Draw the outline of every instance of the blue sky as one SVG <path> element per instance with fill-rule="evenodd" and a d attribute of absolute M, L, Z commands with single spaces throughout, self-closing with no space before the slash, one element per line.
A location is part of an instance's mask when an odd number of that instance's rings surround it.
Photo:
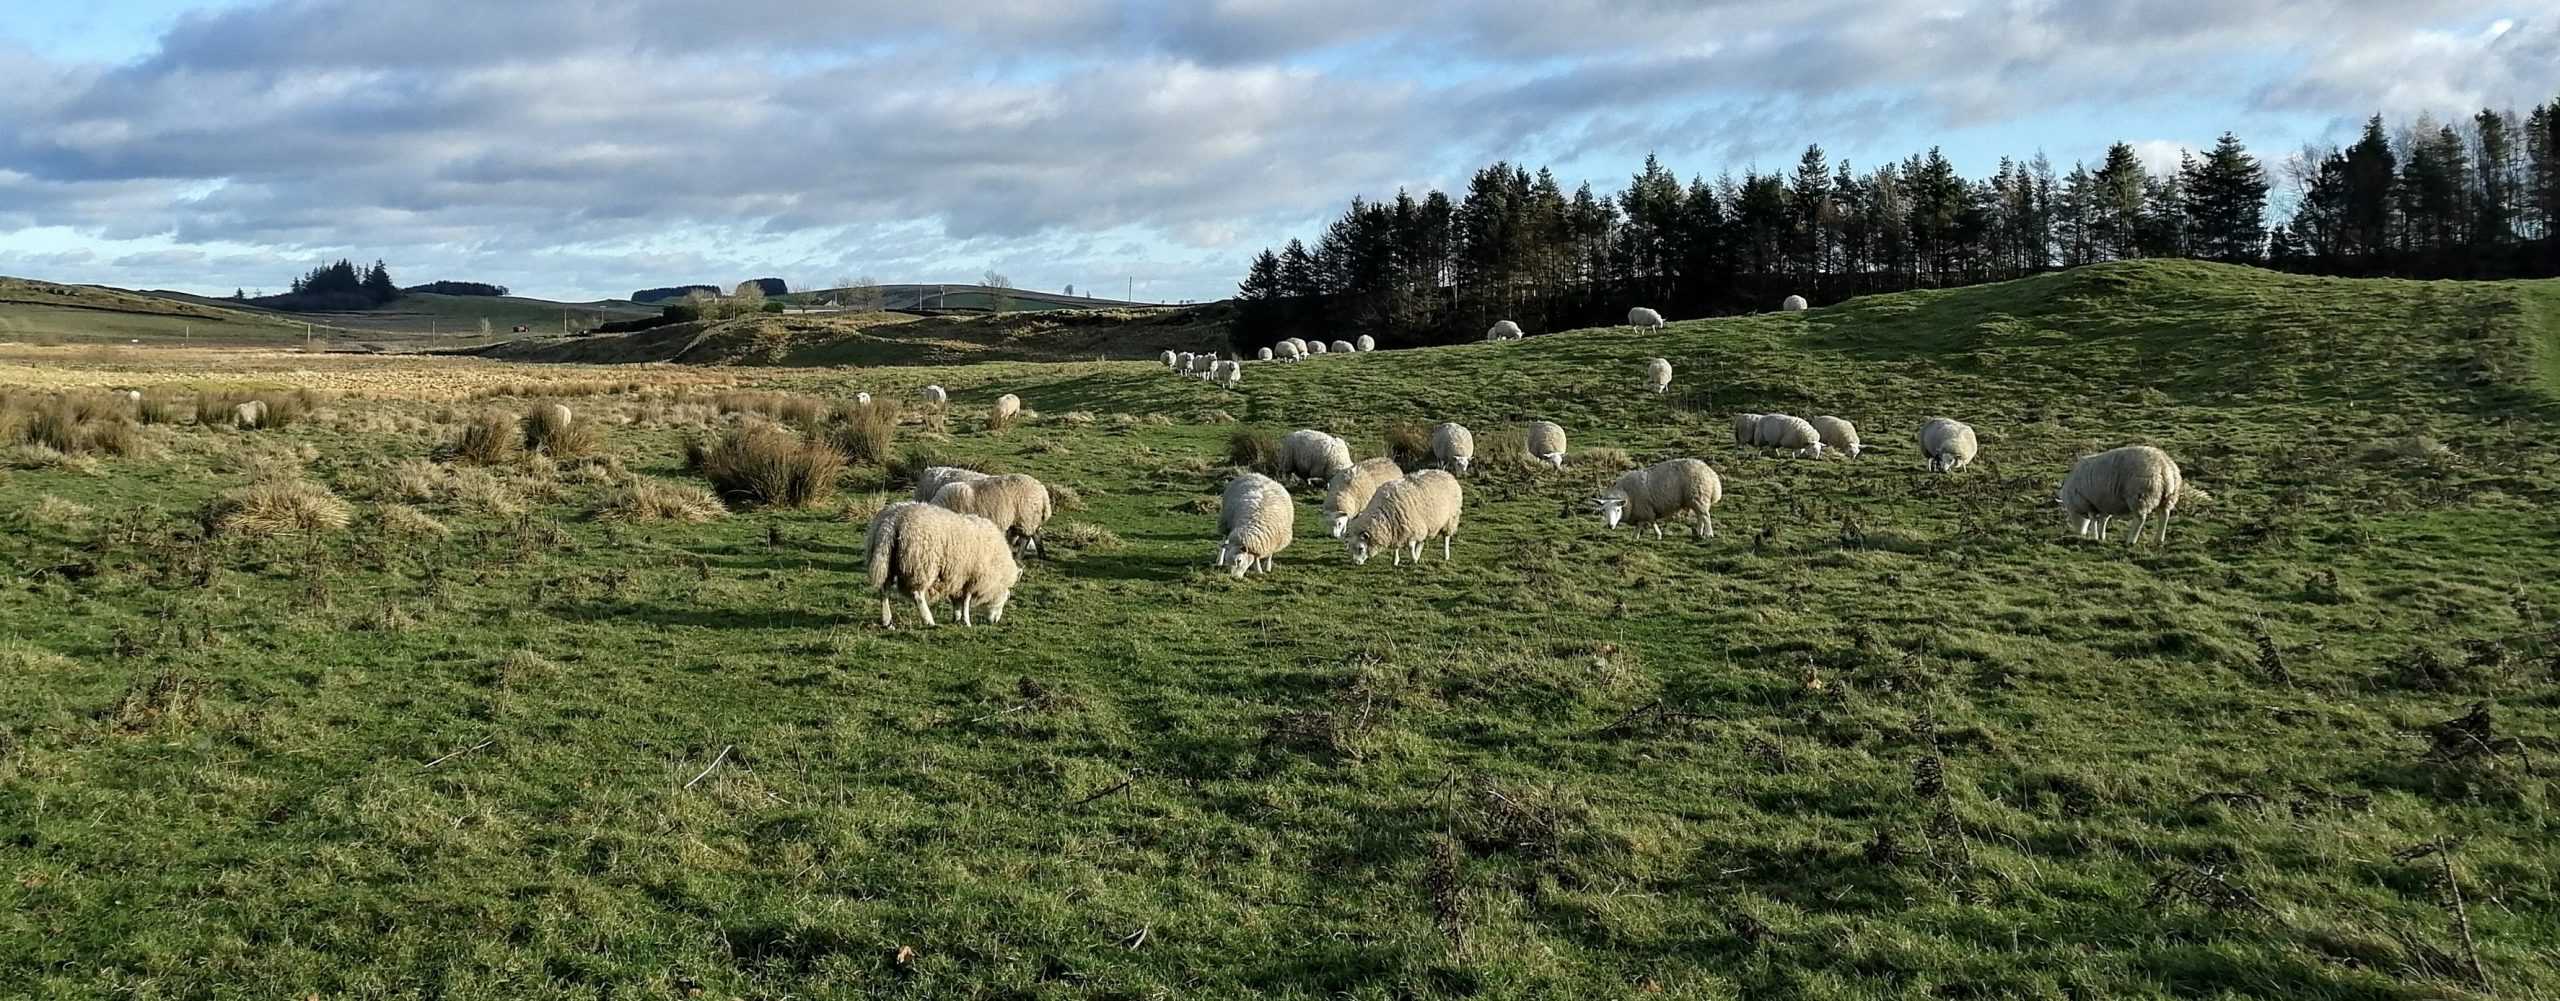
<path fill-rule="evenodd" d="M 1313 233 L 1353 195 L 1457 185 L 1491 159 L 1553 165 L 1565 182 L 1615 189 L 1651 150 L 1684 175 L 1789 167 L 1807 141 L 1865 166 L 1940 144 L 1971 175 L 2040 150 L 2065 167 L 2124 139 L 2161 164 L 2231 128 L 2271 163 L 2381 111 L 2397 123 L 2560 99 L 2560 8 L 2512 0 L 2112 0 L 1703 0 L 1412 0 L 1390 7 L 1363 0 L 944 0 L 928 5 L 880 0 L 438 0 L 251 0 L 221 4 L 96 0 L 14 12 L 0 23 L 0 274 L 211 292 L 274 286 L 323 258 L 388 259 L 403 280 L 484 279 L 550 298 L 596 298 L 647 286 L 777 275 L 801 285 L 860 275 L 891 281 L 969 281 L 991 267 L 1026 287 L 1092 286 L 1166 299 L 1226 296 L 1254 249 Z"/>

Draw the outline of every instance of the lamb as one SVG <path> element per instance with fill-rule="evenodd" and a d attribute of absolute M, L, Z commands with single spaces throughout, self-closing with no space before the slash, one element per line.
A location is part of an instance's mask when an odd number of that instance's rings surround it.
<path fill-rule="evenodd" d="M 1319 355 L 1328 353 L 1328 347 L 1325 342 L 1319 340 L 1307 342 L 1307 353 L 1314 355 Z"/>
<path fill-rule="evenodd" d="M 945 509 L 986 518 L 1004 532 L 1008 542 L 1019 545 L 1027 552 L 1040 552 L 1040 532 L 1054 512 L 1050 491 L 1036 478 L 1022 473 L 958 479 L 944 484 L 935 491 L 930 502 Z"/>
<path fill-rule="evenodd" d="M 1755 413 L 1737 413 L 1733 420 L 1733 429 L 1736 446 L 1746 448 L 1757 447 L 1758 430 L 1763 414 Z"/>
<path fill-rule="evenodd" d="M 1294 541 L 1294 512 L 1292 499 L 1285 488 L 1271 478 L 1247 471 L 1231 481 L 1222 496 L 1219 530 L 1222 541 L 1215 565 L 1230 568 L 1235 578 L 1243 578 L 1250 569 L 1269 573 L 1273 556 Z"/>
<path fill-rule="evenodd" d="M 1354 351 L 1364 353 L 1376 351 L 1375 339 L 1370 335 L 1364 334 L 1358 336 L 1353 342 Z"/>
<path fill-rule="evenodd" d="M 1406 474 L 1391 458 L 1380 457 L 1362 461 L 1336 472 L 1329 480 L 1322 508 L 1328 519 L 1330 535 L 1341 538 L 1349 521 L 1366 508 L 1376 491 L 1385 484 L 1400 479 Z"/>
<path fill-rule="evenodd" d="M 1267 362 L 1274 360 L 1274 352 L 1272 348 L 1268 347 L 1257 348 L 1256 357 L 1257 361 Z"/>
<path fill-rule="evenodd" d="M 1661 523 L 1684 513 L 1695 517 L 1694 529 L 1701 537 L 1715 537 L 1711 508 L 1722 499 L 1721 478 L 1705 462 L 1695 459 L 1674 459 L 1622 474 L 1606 493 L 1590 502 L 1612 531 L 1623 524 L 1634 530 L 1651 525 L 1657 538 L 1662 538 Z"/>
<path fill-rule="evenodd" d="M 241 429 L 254 429 L 265 422 L 267 410 L 265 402 L 260 400 L 250 400 L 238 404 L 233 408 L 232 421 L 234 427 Z"/>
<path fill-rule="evenodd" d="M 1225 388 L 1234 389 L 1240 384 L 1242 368 L 1241 362 L 1232 360 L 1218 362 L 1213 372 L 1213 380 Z"/>
<path fill-rule="evenodd" d="M 1464 426 L 1454 423 L 1444 422 L 1434 427 L 1431 438 L 1431 448 L 1436 459 L 1444 466 L 1460 474 L 1466 473 L 1472 461 L 1474 445 L 1471 431 Z"/>
<path fill-rule="evenodd" d="M 1006 393 L 997 398 L 993 405 L 993 420 L 1000 422 L 1018 416 L 1022 410 L 1021 400 L 1016 394 Z"/>
<path fill-rule="evenodd" d="M 918 475 L 913 499 L 923 503 L 932 501 L 944 485 L 957 482 L 974 482 L 993 479 L 987 474 L 960 467 L 946 466 L 930 466 Z"/>
<path fill-rule="evenodd" d="M 919 502 L 903 502 L 886 507 L 872 522 L 865 541 L 869 583 L 881 597 L 882 627 L 894 626 L 891 594 L 906 594 L 914 600 L 926 626 L 936 626 L 930 605 L 936 601 L 955 601 L 963 624 L 974 625 L 973 611 L 978 604 L 987 605 L 990 624 L 999 623 L 1021 570 L 994 522 Z"/>
<path fill-rule="evenodd" d="M 1976 432 L 1969 424 L 1942 417 L 1928 420 L 1918 432 L 1920 447 L 1933 472 L 1945 473 L 1964 468 L 1975 458 L 1978 448 Z"/>
<path fill-rule="evenodd" d="M 1488 330 L 1485 337 L 1486 341 L 1517 340 L 1524 336 L 1521 327 L 1514 321 L 1507 319 L 1495 322 Z"/>
<path fill-rule="evenodd" d="M 1854 460 L 1862 451 L 1862 444 L 1854 424 L 1846 419 L 1828 415 L 1812 417 L 1809 422 L 1818 433 L 1822 444 L 1828 449 L 1839 452 Z"/>
<path fill-rule="evenodd" d="M 1343 539 L 1355 565 L 1363 565 L 1377 549 L 1392 547 L 1398 566 L 1409 556 L 1419 565 L 1423 544 L 1434 535 L 1442 540 L 1444 561 L 1452 558 L 1451 547 L 1463 507 L 1463 493 L 1455 477 L 1441 470 L 1423 470 L 1380 486 L 1366 507 L 1346 524 Z"/>
<path fill-rule="evenodd" d="M 1655 357 L 1646 361 L 1645 380 L 1645 388 L 1658 394 L 1666 392 L 1672 378 L 1672 365 L 1666 358 Z"/>
<path fill-rule="evenodd" d="M 2117 448 L 2078 460 L 2062 483 L 2055 500 L 2063 507 L 2066 521 L 2082 539 L 2093 536 L 2103 543 L 2114 516 L 2138 517 L 2137 527 L 2127 544 L 2137 544 L 2155 512 L 2163 523 L 2154 545 L 2165 545 L 2171 515 L 2183 488 L 2183 476 L 2175 460 L 2157 447 L 2138 445 Z"/>
<path fill-rule="evenodd" d="M 927 405 L 932 407 L 939 408 L 947 404 L 948 400 L 947 390 L 938 385 L 929 385 L 923 388 L 922 395 Z"/>
<path fill-rule="evenodd" d="M 1781 311 L 1788 312 L 1805 311 L 1809 305 L 1807 300 L 1802 295 L 1789 295 L 1782 302 L 1780 307 Z"/>
<path fill-rule="evenodd" d="M 1627 315 L 1627 324 L 1642 328 L 1661 329 L 1664 325 L 1664 319 L 1658 311 L 1647 307 L 1635 307 L 1630 309 Z"/>
<path fill-rule="evenodd" d="M 1311 482 L 1328 481 L 1337 471 L 1354 465 L 1350 449 L 1342 439 L 1318 430 L 1300 429 L 1285 436 L 1279 441 L 1276 462 L 1279 475 Z"/>
<path fill-rule="evenodd" d="M 1821 436 L 1811 423 L 1800 418 L 1782 414 L 1768 414 L 1760 418 L 1755 439 L 1756 446 L 1764 449 L 1793 450 L 1797 458 L 1812 457 L 1819 458 L 1825 447 Z"/>
<path fill-rule="evenodd" d="M 1530 421 L 1526 428 L 1526 452 L 1533 457 L 1550 463 L 1559 471 L 1564 468 L 1567 451 L 1567 438 L 1564 429 L 1554 422 L 1542 420 Z"/>
<path fill-rule="evenodd" d="M 1179 357 L 1176 352 L 1167 349 L 1160 354 L 1160 362 L 1169 369 L 1177 369 Z"/>

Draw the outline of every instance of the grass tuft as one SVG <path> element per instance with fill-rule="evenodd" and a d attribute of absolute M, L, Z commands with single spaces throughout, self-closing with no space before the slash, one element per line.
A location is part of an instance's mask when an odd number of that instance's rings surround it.
<path fill-rule="evenodd" d="M 704 449 L 698 468 L 720 496 L 750 505 L 803 509 L 823 502 L 833 493 L 845 460 L 833 447 L 808 441 L 786 429 L 772 424 L 756 424 L 736 429 Z"/>

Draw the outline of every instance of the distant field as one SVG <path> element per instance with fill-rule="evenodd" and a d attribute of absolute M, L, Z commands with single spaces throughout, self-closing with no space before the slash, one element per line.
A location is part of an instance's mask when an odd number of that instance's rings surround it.
<path fill-rule="evenodd" d="M 985 286 L 895 284 L 879 286 L 883 308 L 917 310 L 994 310 L 1000 299 L 1004 310 L 1153 308 L 1160 304 L 1017 289 L 997 289 Z M 841 288 L 796 292 L 778 298 L 794 304 L 813 304 L 833 301 L 845 293 Z"/>
<path fill-rule="evenodd" d="M 2137 262 L 1785 313 L 1250 366 L 1233 392 L 1140 361 L 1031 360 L 1110 326 L 951 321 L 898 356 L 1009 360 L 872 367 L 512 364 L 484 359 L 72 347 L 0 349 L 0 384 L 323 387 L 314 413 L 268 431 L 189 423 L 182 393 L 118 455 L 0 449 L 0 995 L 48 998 L 1098 998 L 2525 999 L 2560 990 L 2560 435 L 2560 284 L 2316 280 L 2191 262 Z M 1230 455 L 1300 426 L 1344 434 L 1361 457 L 1442 420 L 1474 427 L 1479 451 L 1451 561 L 1353 566 L 1300 488 L 1295 540 L 1270 574 L 1236 582 L 1208 566 Z M 1067 490 L 1001 626 L 881 629 L 861 547 L 869 519 L 937 461 L 1030 473 Z M 855 392 L 905 402 L 886 464 L 856 463 L 809 509 L 721 506 L 687 454 L 772 410 L 833 441 Z M 2132 441 L 2169 449 L 2193 485 L 2166 546 L 2097 545 L 2065 536 L 2052 494 L 2075 457 Z M 1604 532 L 1584 505 L 1628 464 L 1698 456 L 1723 474 L 1716 538 Z M 1745 409 L 1855 418 L 1870 450 L 1856 461 L 1771 459 L 1733 446 L 1730 415 Z M 456 459 L 467 426 L 559 401 L 599 437 L 587 455 Z M 715 357 L 853 358 L 930 326 L 734 329 Z M 1926 473 L 1911 433 L 1936 414 L 1974 422 L 1983 456 L 1952 476 Z M 1560 421 L 1573 438 L 1567 469 L 1531 466 L 1515 437 L 1530 418 Z M 310 501 L 308 525 L 256 535 L 247 502 Z M 24 390 L 0 400 L 23 439 L 61 431 Z M 1002 431 L 985 414 L 1003 392 L 1036 412 Z M 1676 366 L 1668 394 L 1637 389 L 1649 356 Z M 914 401 L 929 382 L 955 402 L 929 415 Z"/>
<path fill-rule="evenodd" d="M 715 322 L 672 325 L 624 335 L 528 338 L 493 345 L 477 352 L 485 357 L 521 361 L 596 363 L 679 361 L 688 364 L 825 366 L 942 365 L 986 361 L 1057 361 L 1151 358 L 1163 350 L 1202 351 L 1226 349 L 1231 314 L 1225 306 L 1171 308 L 1017 311 L 999 315 L 918 316 L 904 313 L 875 313 L 764 315 Z"/>
<path fill-rule="evenodd" d="M 381 309 L 356 312 L 288 313 L 259 309 L 259 313 L 295 322 L 310 322 L 362 333 L 461 336 L 477 335 L 482 320 L 486 320 L 495 335 L 507 335 L 515 325 L 525 325 L 536 333 L 560 333 L 566 314 L 568 330 L 582 330 L 604 322 L 659 314 L 660 308 L 615 299 L 585 303 L 563 303 L 517 297 L 491 297 L 412 293 Z M 151 293 L 189 302 L 220 304 L 224 301 L 173 293 Z"/>

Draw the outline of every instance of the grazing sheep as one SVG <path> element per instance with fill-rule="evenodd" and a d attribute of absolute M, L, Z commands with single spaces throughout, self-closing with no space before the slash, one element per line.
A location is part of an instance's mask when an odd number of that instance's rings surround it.
<path fill-rule="evenodd" d="M 1646 363 L 1644 388 L 1659 394 L 1665 392 L 1672 379 L 1672 364 L 1666 359 L 1658 357 L 1649 359 Z"/>
<path fill-rule="evenodd" d="M 248 400 L 233 407 L 232 420 L 234 427 L 241 429 L 254 429 L 265 422 L 267 410 L 266 402 L 259 400 Z"/>
<path fill-rule="evenodd" d="M 936 601 L 954 601 L 964 624 L 974 624 L 974 607 L 987 605 L 990 624 L 999 623 L 1021 572 L 1002 532 L 992 521 L 919 502 L 903 502 L 886 507 L 873 521 L 865 538 L 869 583 L 881 597 L 882 626 L 893 626 L 892 594 L 911 596 L 927 627 L 935 624 L 930 605 Z"/>
<path fill-rule="evenodd" d="M 1274 352 L 1272 348 L 1268 347 L 1257 348 L 1256 356 L 1256 360 L 1266 362 L 1274 360 Z"/>
<path fill-rule="evenodd" d="M 1348 522 L 1367 506 L 1374 494 L 1382 485 L 1402 478 L 1406 474 L 1391 458 L 1380 457 L 1362 461 L 1336 472 L 1328 482 L 1322 509 L 1328 519 L 1330 535 L 1341 539 Z"/>
<path fill-rule="evenodd" d="M 2158 448 L 2144 445 L 2117 448 L 2078 460 L 2062 483 L 2055 499 L 2064 509 L 2066 524 L 2074 527 L 2079 538 L 2094 537 L 2103 544 L 2113 517 L 2123 516 L 2139 518 L 2128 545 L 2137 544 L 2155 512 L 2163 523 L 2154 545 L 2165 545 L 2171 515 L 2183 488 L 2183 476 L 2175 460 Z"/>
<path fill-rule="evenodd" d="M 1326 343 L 1322 341 L 1309 341 L 1307 347 L 1307 352 L 1312 355 L 1320 355 L 1328 353 L 1328 347 Z"/>
<path fill-rule="evenodd" d="M 872 396 L 867 392 L 857 392 L 855 398 L 856 405 L 866 406 L 870 405 L 872 401 Z"/>
<path fill-rule="evenodd" d="M 1506 319 L 1495 323 L 1488 329 L 1485 339 L 1489 341 L 1514 340 L 1524 337 L 1521 327 L 1514 321 Z"/>
<path fill-rule="evenodd" d="M 1441 470 L 1422 470 L 1380 486 L 1363 510 L 1346 524 L 1342 537 L 1355 565 L 1363 565 L 1377 549 L 1392 548 L 1397 566 L 1409 557 L 1419 565 L 1423 544 L 1435 535 L 1442 540 L 1444 561 L 1452 558 L 1451 543 L 1459 526 L 1464 496 L 1456 478 Z"/>
<path fill-rule="evenodd" d="M 1213 380 L 1224 388 L 1233 389 L 1240 385 L 1242 369 L 1242 362 L 1231 360 L 1218 362 L 1213 373 Z"/>
<path fill-rule="evenodd" d="M 1436 460 L 1446 467 L 1462 475 L 1467 471 L 1472 461 L 1474 445 L 1471 431 L 1464 426 L 1454 423 L 1442 423 L 1434 427 L 1431 438 L 1431 447 Z"/>
<path fill-rule="evenodd" d="M 1169 369 L 1177 369 L 1179 357 L 1175 351 L 1167 350 L 1160 353 L 1160 362 Z"/>
<path fill-rule="evenodd" d="M 1635 307 L 1630 309 L 1627 315 L 1627 324 L 1642 328 L 1661 329 L 1665 322 L 1659 311 L 1646 307 Z"/>
<path fill-rule="evenodd" d="M 1605 493 L 1590 503 L 1601 514 L 1607 527 L 1613 530 L 1623 524 L 1632 530 L 1651 525 L 1657 538 L 1662 538 L 1661 523 L 1684 513 L 1695 517 L 1694 529 L 1700 537 L 1715 537 L 1711 508 L 1722 499 L 1721 478 L 1705 462 L 1695 459 L 1674 459 L 1622 474 Z"/>
<path fill-rule="evenodd" d="M 1280 342 L 1274 349 L 1274 353 L 1279 360 L 1288 361 L 1296 361 L 1301 359 L 1305 353 L 1302 344 L 1293 339 Z"/>
<path fill-rule="evenodd" d="M 1565 431 L 1560 425 L 1550 421 L 1536 420 L 1528 423 L 1526 427 L 1526 451 L 1532 457 L 1549 463 L 1559 470 L 1563 469 L 1567 452 L 1567 439 Z"/>
<path fill-rule="evenodd" d="M 1187 373 L 1191 370 L 1194 356 L 1192 352 L 1180 352 L 1175 358 L 1175 362 L 1171 369 L 1177 373 Z"/>
<path fill-rule="evenodd" d="M 922 392 L 923 398 L 928 406 L 939 408 L 947 404 L 948 400 L 947 390 L 938 385 L 927 385 Z"/>
<path fill-rule="evenodd" d="M 1376 351 L 1376 344 L 1374 338 L 1370 335 L 1364 334 L 1358 336 L 1353 342 L 1353 347 L 1357 352 L 1366 353 Z"/>
<path fill-rule="evenodd" d="M 1018 416 L 1022 410 L 1021 400 L 1016 394 L 1008 393 L 1002 395 L 994 402 L 992 412 L 995 420 L 1002 421 Z"/>
<path fill-rule="evenodd" d="M 931 502 L 944 485 L 959 482 L 976 482 L 991 479 L 990 475 L 961 467 L 945 466 L 931 466 L 922 471 L 917 478 L 914 499 L 921 502 Z"/>
<path fill-rule="evenodd" d="M 1822 443 L 1827 449 L 1839 452 L 1854 460 L 1862 451 L 1862 444 L 1854 424 L 1846 419 L 1828 415 L 1812 417 L 1809 422 L 1818 433 Z"/>
<path fill-rule="evenodd" d="M 1223 493 L 1219 525 L 1222 541 L 1215 566 L 1230 567 L 1234 577 L 1241 579 L 1250 569 L 1269 573 L 1274 555 L 1292 543 L 1294 534 L 1294 510 L 1291 496 L 1278 482 L 1259 474 L 1246 472 L 1233 479 Z"/>
<path fill-rule="evenodd" d="M 1217 355 L 1213 352 L 1196 355 L 1192 360 L 1190 372 L 1194 377 L 1207 381 L 1211 379 L 1215 368 L 1219 360 Z"/>
<path fill-rule="evenodd" d="M 1973 461 L 1978 451 L 1978 440 L 1974 429 L 1965 423 L 1942 417 L 1928 420 L 1918 432 L 1919 443 L 1932 471 L 1943 473 L 1963 468 Z"/>
<path fill-rule="evenodd" d="M 1811 423 L 1801 418 L 1782 414 L 1770 414 L 1760 417 L 1755 443 L 1760 449 L 1793 450 L 1797 458 L 1820 457 L 1825 447 L 1820 434 Z"/>
<path fill-rule="evenodd" d="M 1291 337 L 1284 342 L 1294 347 L 1294 357 L 1301 358 L 1310 353 L 1310 342 L 1302 338 Z"/>
<path fill-rule="evenodd" d="M 1802 311 L 1808 309 L 1809 303 L 1802 295 L 1789 295 L 1782 302 L 1780 307 L 1781 311 L 1789 312 Z"/>
<path fill-rule="evenodd" d="M 932 496 L 931 503 L 945 509 L 986 518 L 1005 532 L 1008 542 L 1020 545 L 1027 552 L 1040 552 L 1040 532 L 1054 511 L 1051 493 L 1041 481 L 1024 473 L 961 479 L 945 483 Z"/>
<path fill-rule="evenodd" d="M 1276 462 L 1279 475 L 1310 482 L 1327 482 L 1336 472 L 1354 465 L 1350 449 L 1342 439 L 1318 430 L 1302 428 L 1283 437 L 1278 444 Z"/>
<path fill-rule="evenodd" d="M 1329 347 L 1329 353 L 1344 354 L 1357 353 L 1357 348 L 1352 342 L 1344 340 L 1334 340 Z"/>
<path fill-rule="evenodd" d="M 571 409 L 567 405 L 554 402 L 545 408 L 551 424 L 556 429 L 565 429 L 571 425 L 573 416 Z"/>
<path fill-rule="evenodd" d="M 1757 447 L 1758 430 L 1761 419 L 1766 415 L 1756 413 L 1739 413 L 1734 416 L 1733 423 L 1734 440 L 1737 446 L 1745 448 Z"/>

